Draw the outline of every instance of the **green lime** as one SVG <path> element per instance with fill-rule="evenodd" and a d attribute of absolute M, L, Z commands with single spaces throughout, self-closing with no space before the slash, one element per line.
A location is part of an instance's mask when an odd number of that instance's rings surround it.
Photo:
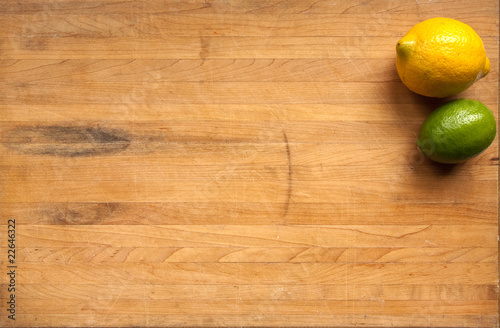
<path fill-rule="evenodd" d="M 420 130 L 420 134 L 417 141 L 417 145 L 421 150 L 425 154 L 431 159 L 437 162 L 444 163 L 458 163 L 463 162 L 479 154 L 489 147 L 495 138 L 496 132 L 496 122 L 492 111 L 479 101 L 464 98 L 451 101 L 435 109 L 424 122 Z"/>

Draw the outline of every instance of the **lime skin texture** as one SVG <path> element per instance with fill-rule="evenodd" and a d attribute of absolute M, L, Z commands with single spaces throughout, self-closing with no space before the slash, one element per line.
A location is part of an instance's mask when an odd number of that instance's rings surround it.
<path fill-rule="evenodd" d="M 496 135 L 496 123 L 495 118 L 491 110 L 482 103 L 476 100 L 463 98 L 453 100 L 439 107 L 432 112 L 422 124 L 417 142 L 418 148 L 433 161 L 449 164 L 461 163 L 480 154 L 490 146 Z"/>

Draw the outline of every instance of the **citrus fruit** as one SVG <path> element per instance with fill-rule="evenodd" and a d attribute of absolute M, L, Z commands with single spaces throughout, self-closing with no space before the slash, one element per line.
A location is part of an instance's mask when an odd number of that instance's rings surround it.
<path fill-rule="evenodd" d="M 423 96 L 440 98 L 454 95 L 467 89 L 475 82 L 488 74 L 490 67 L 490 62 L 486 55 L 483 43 L 480 37 L 469 25 L 450 18 L 437 17 L 423 21 L 413 26 L 403 38 L 396 44 L 396 66 L 400 80 L 412 91 Z"/>
<path fill-rule="evenodd" d="M 496 135 L 496 122 L 492 111 L 479 101 L 464 98 L 451 101 L 435 109 L 424 122 L 421 127 L 419 136 L 417 141 L 417 145 L 423 153 L 436 162 L 445 163 L 458 163 L 463 162 L 479 154 L 489 147 Z"/>

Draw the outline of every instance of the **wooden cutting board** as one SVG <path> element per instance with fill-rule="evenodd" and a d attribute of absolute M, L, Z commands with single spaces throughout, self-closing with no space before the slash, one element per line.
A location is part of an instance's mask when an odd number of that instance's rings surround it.
<path fill-rule="evenodd" d="M 1 286 L 0 327 L 254 326 L 391 327 L 498 327 L 498 140 L 478 157 L 462 165 L 448 166 L 432 163 L 417 151 L 415 143 L 421 123 L 434 108 L 450 99 L 427 99 L 411 92 L 400 82 L 395 67 L 395 43 L 416 23 L 435 16 L 447 16 L 470 24 L 481 36 L 492 65 L 491 74 L 458 96 L 482 100 L 498 116 L 499 5 L 497 0 L 374 1 L 126 0 L 11 0 L 0 5 L 0 124 Z"/>

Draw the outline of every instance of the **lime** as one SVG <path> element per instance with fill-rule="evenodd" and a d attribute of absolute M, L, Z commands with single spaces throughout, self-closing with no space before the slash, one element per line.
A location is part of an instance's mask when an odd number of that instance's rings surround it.
<path fill-rule="evenodd" d="M 420 130 L 420 134 L 417 141 L 417 145 L 421 150 L 425 154 L 431 159 L 437 162 L 444 163 L 458 163 L 463 162 L 479 154 L 489 147 L 493 141 L 496 135 L 496 123 L 495 118 L 491 110 L 486 107 L 483 103 L 475 100 L 462 98 L 450 101 L 434 110 L 424 122 Z"/>

